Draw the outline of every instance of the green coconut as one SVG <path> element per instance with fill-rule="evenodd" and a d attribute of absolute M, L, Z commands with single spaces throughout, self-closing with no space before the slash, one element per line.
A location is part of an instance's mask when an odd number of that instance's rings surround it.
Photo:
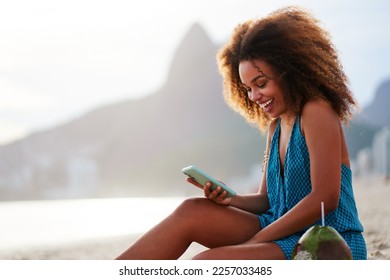
<path fill-rule="evenodd" d="M 352 254 L 348 245 L 341 235 L 332 227 L 326 226 L 314 225 L 306 231 L 298 241 L 295 246 L 293 253 L 293 259 L 296 260 L 352 260 Z"/>

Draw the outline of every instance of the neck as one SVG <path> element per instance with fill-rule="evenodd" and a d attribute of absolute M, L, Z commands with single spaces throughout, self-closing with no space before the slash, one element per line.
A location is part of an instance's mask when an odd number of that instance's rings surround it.
<path fill-rule="evenodd" d="M 281 126 L 285 127 L 287 126 L 291 127 L 293 126 L 296 115 L 291 113 L 286 113 L 280 116 L 281 123 Z"/>

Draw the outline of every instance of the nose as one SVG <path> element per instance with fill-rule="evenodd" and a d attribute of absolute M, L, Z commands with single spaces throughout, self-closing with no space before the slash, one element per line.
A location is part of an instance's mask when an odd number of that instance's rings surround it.
<path fill-rule="evenodd" d="M 254 102 L 261 99 L 262 95 L 263 96 L 258 89 L 252 89 L 249 93 L 248 91 L 248 96 L 250 100 Z"/>

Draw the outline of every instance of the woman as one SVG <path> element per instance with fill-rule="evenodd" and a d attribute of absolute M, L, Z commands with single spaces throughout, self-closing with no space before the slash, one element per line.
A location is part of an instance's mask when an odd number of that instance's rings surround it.
<path fill-rule="evenodd" d="M 358 218 L 351 183 L 350 161 L 341 123 L 349 120 L 355 102 L 347 84 L 347 80 L 328 35 L 310 14 L 297 8 L 289 7 L 277 11 L 264 18 L 245 22 L 235 29 L 229 43 L 221 49 L 218 55 L 218 63 L 224 79 L 224 94 L 229 105 L 244 116 L 249 122 L 256 125 L 263 131 L 267 131 L 267 142 L 263 167 L 264 175 L 258 193 L 227 198 L 225 193 L 219 188 L 211 192 L 209 185 L 204 188 L 205 198 L 192 198 L 185 201 L 169 216 L 142 237 L 117 259 L 175 259 L 180 257 L 192 242 L 197 242 L 211 249 L 198 254 L 194 259 L 291 259 L 294 246 L 304 231 L 314 224 L 320 224 L 321 213 L 320 203 L 324 202 L 327 225 L 334 227 L 349 244 L 354 259 L 366 259 L 366 247 L 362 234 L 363 228 Z M 192 179 L 187 181 L 199 187 Z"/>

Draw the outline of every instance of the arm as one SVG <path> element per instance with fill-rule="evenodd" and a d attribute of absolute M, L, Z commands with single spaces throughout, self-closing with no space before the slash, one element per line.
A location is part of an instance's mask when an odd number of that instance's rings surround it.
<path fill-rule="evenodd" d="M 263 174 L 261 183 L 257 194 L 253 194 L 241 196 L 237 196 L 232 199 L 231 204 L 233 206 L 253 213 L 258 214 L 266 212 L 269 208 L 269 203 L 268 199 L 267 186 L 266 176 L 268 167 L 268 158 L 263 162 Z M 277 120 L 273 120 L 270 124 L 268 129 L 266 145 L 265 154 L 268 157 L 269 153 L 271 140 L 276 128 L 277 124 Z"/>
<path fill-rule="evenodd" d="M 267 227 L 261 230 L 255 237 L 255 242 L 267 242 L 285 237 L 303 229 L 321 218 L 321 214 L 320 204 L 323 200 L 326 214 L 336 209 L 339 201 L 341 174 L 340 170 L 341 166 L 341 125 L 337 115 L 328 104 L 323 101 L 311 101 L 305 105 L 302 114 L 301 124 L 309 152 L 312 192 L 303 199 L 282 217 Z"/>
<path fill-rule="evenodd" d="M 267 191 L 266 182 L 267 162 L 264 163 L 262 182 L 257 193 L 240 195 L 240 193 L 231 198 L 226 198 L 226 193 L 219 194 L 221 189 L 217 188 L 214 192 L 210 192 L 210 186 L 206 186 L 204 189 L 205 196 L 216 203 L 223 205 L 227 205 L 241 209 L 255 214 L 259 214 L 267 211 L 269 207 Z M 271 139 L 276 128 L 277 122 L 273 120 L 270 124 L 267 135 L 266 147 L 265 154 L 268 156 Z M 196 182 L 189 178 L 187 178 L 187 181 L 203 189 L 203 186 L 198 185 Z"/>
<path fill-rule="evenodd" d="M 226 191 L 220 193 L 222 189 L 219 187 L 213 191 L 210 191 L 211 184 L 209 183 L 204 187 L 198 184 L 197 182 L 190 178 L 185 179 L 190 183 L 204 190 L 205 197 L 209 199 L 218 204 L 222 205 L 235 207 L 251 213 L 258 214 L 264 212 L 268 209 L 268 198 L 266 192 L 265 194 L 260 192 L 251 194 L 242 194 L 244 195 L 237 194 L 233 197 L 226 197 Z"/>

